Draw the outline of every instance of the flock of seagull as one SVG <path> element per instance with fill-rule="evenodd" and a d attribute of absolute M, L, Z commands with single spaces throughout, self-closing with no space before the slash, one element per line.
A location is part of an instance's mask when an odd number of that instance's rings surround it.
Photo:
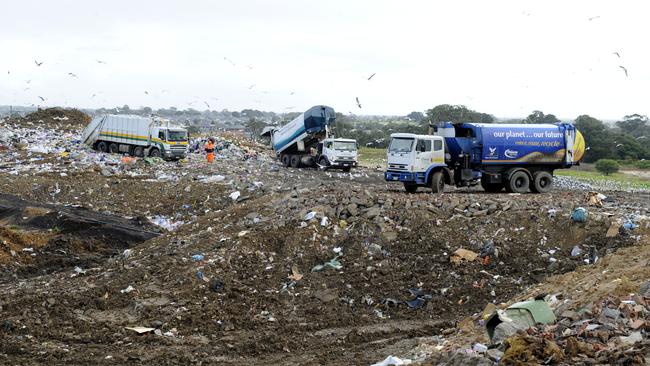
<path fill-rule="evenodd" d="M 628 70 L 624 65 L 617 66 L 624 72 L 626 78 L 629 77 Z M 360 109 L 362 109 L 362 105 L 359 96 L 355 97 L 356 106 Z M 222 58 L 231 65 L 236 67 L 237 63 L 233 62 L 229 57 Z M 34 60 L 36 67 L 40 67 L 46 62 L 42 61 Z M 78 75 L 72 72 L 68 72 L 67 75 L 73 78 L 78 78 Z M 376 73 L 373 73 L 367 77 L 367 81 L 371 81 L 375 77 Z M 588 21 L 592 21 L 601 17 L 598 15 L 587 18 Z M 96 63 L 105 65 L 108 63 L 102 60 L 96 59 Z M 619 52 L 613 52 L 611 53 L 621 60 L 621 56 Z M 210 105 L 207 101 L 203 101 L 203 103 L 208 109 L 212 109 Z M 257 86 L 256 84 L 251 84 L 247 90 L 251 90 Z M 199 100 L 195 100 L 188 103 L 191 106 L 195 105 Z M 44 103 L 47 99 L 39 95 L 38 98 Z M 254 66 L 248 65 L 242 65 L 252 71 L 253 67 Z M 290 106 L 285 108 L 285 110 L 290 110 L 295 108 L 295 106 Z M 525 12 L 521 13 L 529 17 L 532 14 Z M 144 94 L 146 95 L 150 95 L 149 91 L 145 89 Z M 289 96 L 295 95 L 295 91 L 290 91 Z M 32 80 L 26 80 L 26 84 L 30 84 Z M 31 87 L 27 87 L 23 90 L 26 91 Z M 262 91 L 263 95 L 269 92 Z M 9 69 L 6 74 L 11 74 Z M 93 94 L 92 97 L 93 98 L 98 94 Z M 214 100 L 220 100 L 217 98 L 211 98 Z M 167 92 L 164 89 L 162 93 Z"/>

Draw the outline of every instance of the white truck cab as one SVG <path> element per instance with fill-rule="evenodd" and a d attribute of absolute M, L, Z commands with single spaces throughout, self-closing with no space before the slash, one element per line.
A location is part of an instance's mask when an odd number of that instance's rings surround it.
<path fill-rule="evenodd" d="M 322 166 L 336 168 L 341 168 L 346 171 L 353 167 L 357 167 L 357 162 L 358 148 L 356 140 L 352 139 L 338 138 L 327 138 L 318 144 L 318 150 L 317 154 L 319 158 L 318 164 Z"/>
<path fill-rule="evenodd" d="M 431 186 L 435 190 L 443 190 L 445 181 L 444 176 L 442 176 L 442 168 L 446 167 L 445 161 L 444 140 L 443 136 L 424 135 L 420 135 L 408 133 L 397 133 L 392 134 L 387 153 L 387 170 L 384 177 L 388 181 L 402 181 L 407 191 L 414 192 L 418 186 Z"/>

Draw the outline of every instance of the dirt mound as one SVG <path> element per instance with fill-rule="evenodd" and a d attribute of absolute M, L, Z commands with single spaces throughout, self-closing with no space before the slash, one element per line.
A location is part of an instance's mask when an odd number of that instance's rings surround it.
<path fill-rule="evenodd" d="M 84 127 L 91 121 L 91 117 L 87 114 L 75 108 L 66 109 L 58 107 L 52 107 L 54 108 L 40 109 L 27 115 L 24 117 L 18 117 L 9 119 L 8 123 L 12 123 L 24 126 L 39 127 L 62 130 L 76 130 Z"/>

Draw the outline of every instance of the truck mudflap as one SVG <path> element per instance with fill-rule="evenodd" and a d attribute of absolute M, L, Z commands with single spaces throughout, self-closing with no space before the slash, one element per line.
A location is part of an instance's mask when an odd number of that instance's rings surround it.
<path fill-rule="evenodd" d="M 414 173 L 410 172 L 406 172 L 386 171 L 384 175 L 386 181 L 393 181 L 408 182 L 416 184 L 426 184 L 426 177 L 425 172 Z"/>

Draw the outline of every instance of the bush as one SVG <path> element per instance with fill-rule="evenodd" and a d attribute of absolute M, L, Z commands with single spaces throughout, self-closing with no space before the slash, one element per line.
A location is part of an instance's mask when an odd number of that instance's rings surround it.
<path fill-rule="evenodd" d="M 620 167 L 618 163 L 614 160 L 608 159 L 601 159 L 597 161 L 595 166 L 596 170 L 597 170 L 605 175 L 609 175 L 618 171 Z"/>
<path fill-rule="evenodd" d="M 635 165 L 637 168 L 642 169 L 650 169 L 650 160 L 644 160 L 642 161 L 637 161 Z"/>

